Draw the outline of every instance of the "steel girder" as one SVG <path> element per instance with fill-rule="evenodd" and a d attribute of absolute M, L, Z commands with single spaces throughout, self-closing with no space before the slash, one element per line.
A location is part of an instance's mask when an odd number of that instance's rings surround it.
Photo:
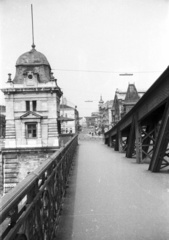
<path fill-rule="evenodd" d="M 126 155 L 127 158 L 131 158 L 133 155 L 133 154 L 135 147 L 135 120 L 133 116 L 132 122 L 129 133 L 127 140 Z"/>
<path fill-rule="evenodd" d="M 158 133 L 157 138 L 154 149 L 152 158 L 150 163 L 149 170 L 151 170 L 153 172 L 159 172 L 160 170 L 161 169 L 169 166 L 169 126 L 169 97 L 168 99 L 165 108 L 162 118 L 161 124 Z"/>
<path fill-rule="evenodd" d="M 150 163 L 149 170 L 156 172 L 163 168 L 169 167 L 169 121 L 168 117 L 169 113 L 168 105 L 169 93 L 169 66 L 155 82 L 147 91 L 143 96 L 129 112 L 114 126 L 109 131 L 105 133 L 105 138 L 109 138 L 110 135 L 114 139 L 116 138 L 115 151 L 126 149 L 126 157 L 133 157 L 133 154 L 136 153 L 137 161 L 139 163 L 143 162 L 150 159 Z M 128 135 L 126 140 L 126 144 L 123 143 L 124 137 L 123 133 L 127 130 Z M 117 133 L 120 131 L 122 133 Z"/>

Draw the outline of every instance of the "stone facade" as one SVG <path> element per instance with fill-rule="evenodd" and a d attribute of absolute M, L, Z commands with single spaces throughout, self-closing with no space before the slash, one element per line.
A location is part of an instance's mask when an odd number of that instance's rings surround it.
<path fill-rule="evenodd" d="M 28 174 L 36 169 L 42 162 L 46 161 L 48 157 L 49 157 L 54 153 L 55 149 L 45 149 L 40 148 L 39 151 L 31 149 L 29 150 L 31 151 L 24 149 L 18 151 L 9 149 L 6 149 L 6 151 L 3 151 L 3 161 L 2 165 L 3 171 L 3 192 L 6 193 L 24 179 Z"/>
<path fill-rule="evenodd" d="M 59 136 L 60 99 L 62 95 L 62 92 L 57 83 L 57 81 L 54 77 L 47 59 L 43 54 L 35 50 L 34 45 L 32 50 L 21 55 L 16 62 L 16 73 L 14 78 L 12 81 L 10 73 L 6 85 L 2 90 L 5 96 L 6 106 L 6 124 L 5 145 L 2 151 L 2 176 L 5 193 L 13 187 L 27 175 L 41 164 L 41 162 L 46 160 L 49 155 L 58 149 L 60 145 Z"/>
<path fill-rule="evenodd" d="M 30 54 L 25 53 L 17 60 L 16 69 L 16 75 L 13 81 L 9 78 L 5 88 L 1 90 L 5 93 L 6 109 L 6 129 L 5 148 L 39 147 L 50 146 L 59 146 L 58 121 L 60 110 L 59 106 L 62 93 L 55 80 L 51 72 L 51 68 L 46 59 L 44 60 L 44 55 L 39 54 L 34 48 L 28 53 Z"/>

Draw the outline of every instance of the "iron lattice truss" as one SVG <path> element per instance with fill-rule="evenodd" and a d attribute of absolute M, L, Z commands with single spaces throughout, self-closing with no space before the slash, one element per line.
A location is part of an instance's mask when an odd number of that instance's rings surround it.
<path fill-rule="evenodd" d="M 105 143 L 112 147 L 113 146 L 116 151 L 126 152 L 126 157 L 129 158 L 136 157 L 136 162 L 139 163 L 149 162 L 149 170 L 153 172 L 158 172 L 163 169 L 169 170 L 169 93 L 169 66 L 163 73 L 144 95 L 128 113 L 111 129 L 105 133 Z"/>

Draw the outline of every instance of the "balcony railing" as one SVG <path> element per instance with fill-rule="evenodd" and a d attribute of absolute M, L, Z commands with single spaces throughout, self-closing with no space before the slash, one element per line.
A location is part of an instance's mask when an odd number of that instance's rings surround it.
<path fill-rule="evenodd" d="M 76 134 L 69 142 L 50 157 L 40 166 L 33 172 L 31 173 L 20 183 L 12 190 L 1 199 L 0 208 L 0 239 L 31 240 L 47 240 L 54 239 L 58 224 L 63 202 L 63 198 L 64 196 L 70 168 L 72 163 L 73 157 L 78 141 L 78 138 Z"/>

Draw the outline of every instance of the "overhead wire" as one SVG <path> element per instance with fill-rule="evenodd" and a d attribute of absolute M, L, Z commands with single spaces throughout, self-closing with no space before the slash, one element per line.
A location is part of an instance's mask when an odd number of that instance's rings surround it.
<path fill-rule="evenodd" d="M 124 74 L 129 73 L 129 74 L 132 73 L 148 73 L 163 72 L 161 71 L 126 71 L 128 72 L 124 71 L 125 72 L 121 71 L 116 71 L 100 70 L 91 70 L 75 69 L 56 69 L 52 68 L 52 70 L 58 71 L 71 72 L 81 72 L 96 73 L 108 73 L 121 74 L 126 73 Z"/>

